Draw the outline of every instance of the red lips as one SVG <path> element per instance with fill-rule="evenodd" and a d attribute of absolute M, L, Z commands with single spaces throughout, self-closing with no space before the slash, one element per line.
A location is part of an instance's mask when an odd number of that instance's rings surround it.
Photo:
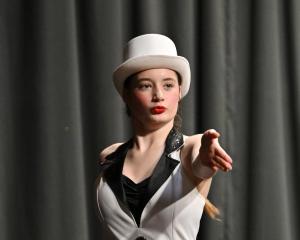
<path fill-rule="evenodd" d="M 163 113 L 166 109 L 165 107 L 161 106 L 157 106 L 152 108 L 151 109 L 151 113 L 154 114 L 159 114 Z"/>

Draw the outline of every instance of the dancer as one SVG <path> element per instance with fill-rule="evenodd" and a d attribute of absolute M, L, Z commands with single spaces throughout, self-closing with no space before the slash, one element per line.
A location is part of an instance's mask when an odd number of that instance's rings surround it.
<path fill-rule="evenodd" d="M 217 211 L 207 198 L 212 178 L 218 170 L 227 171 L 232 170 L 232 160 L 219 144 L 218 139 L 220 135 L 216 130 L 210 129 L 201 134 L 190 136 L 183 135 L 180 131 L 178 108 L 181 100 L 188 92 L 190 85 L 190 67 L 188 61 L 183 57 L 177 55 L 176 47 L 172 40 L 161 34 L 147 34 L 136 37 L 129 41 L 125 48 L 124 55 L 124 62 L 114 71 L 113 78 L 115 87 L 126 105 L 128 114 L 132 123 L 133 135 L 127 142 L 114 144 L 104 149 L 100 154 L 100 172 L 97 182 L 97 205 L 102 226 L 106 228 L 105 239 L 196 239 L 204 207 L 209 214 L 214 218 Z"/>

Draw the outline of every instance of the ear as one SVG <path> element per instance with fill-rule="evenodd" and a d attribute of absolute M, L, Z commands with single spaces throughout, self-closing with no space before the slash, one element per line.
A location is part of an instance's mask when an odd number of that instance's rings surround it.
<path fill-rule="evenodd" d="M 181 85 L 179 85 L 179 103 L 181 101 L 182 95 Z"/>

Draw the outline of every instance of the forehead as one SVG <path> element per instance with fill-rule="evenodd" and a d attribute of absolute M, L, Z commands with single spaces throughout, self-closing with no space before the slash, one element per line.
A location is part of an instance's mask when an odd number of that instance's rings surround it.
<path fill-rule="evenodd" d="M 176 80 L 177 78 L 177 73 L 173 70 L 164 68 L 160 68 L 158 69 L 150 69 L 142 71 L 136 74 L 135 75 L 135 79 L 139 80 L 140 79 L 150 79 L 155 80 L 168 79 L 172 79 Z"/>

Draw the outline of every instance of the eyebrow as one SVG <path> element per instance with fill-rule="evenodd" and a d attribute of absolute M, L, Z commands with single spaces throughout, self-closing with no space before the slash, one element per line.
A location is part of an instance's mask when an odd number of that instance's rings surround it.
<path fill-rule="evenodd" d="M 139 78 L 136 80 L 141 81 L 153 81 L 153 79 L 149 78 Z M 171 81 L 169 80 L 173 81 L 176 81 L 176 79 L 171 77 L 169 78 L 165 78 L 161 80 L 164 81 Z"/>
<path fill-rule="evenodd" d="M 171 78 L 164 78 L 163 81 L 170 81 L 168 80 L 176 81 L 176 79 L 169 77 Z"/>

